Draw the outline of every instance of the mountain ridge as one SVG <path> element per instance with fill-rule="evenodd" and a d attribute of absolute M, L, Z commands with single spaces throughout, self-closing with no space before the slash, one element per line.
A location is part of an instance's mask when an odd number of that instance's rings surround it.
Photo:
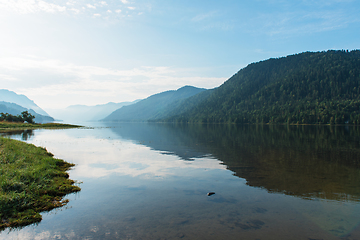
<path fill-rule="evenodd" d="M 197 94 L 185 100 L 173 112 L 182 112 L 178 114 L 169 115 L 156 121 L 178 122 L 219 123 L 241 123 L 288 124 L 360 124 L 360 51 L 329 50 L 321 52 L 305 52 L 278 58 L 274 58 L 250 64 L 236 73 L 206 97 L 201 100 Z"/>
<path fill-rule="evenodd" d="M 166 111 L 168 106 L 182 100 L 201 92 L 207 89 L 193 87 L 188 85 L 175 90 L 170 90 L 152 95 L 147 98 L 140 101 L 134 104 L 129 106 L 125 106 L 115 111 L 108 116 L 101 120 L 103 121 L 147 121 L 158 118 L 161 116 L 167 115 Z"/>
<path fill-rule="evenodd" d="M 47 112 L 42 109 L 37 105 L 36 105 L 34 101 L 30 99 L 26 96 L 21 94 L 18 94 L 12 91 L 5 89 L 0 89 L 0 101 L 8 102 L 10 103 L 14 103 L 30 110 L 31 109 L 35 111 L 37 113 L 41 115 L 50 117 L 50 116 Z"/>
<path fill-rule="evenodd" d="M 6 102 L 4 101 L 0 101 L 0 113 L 8 113 L 14 115 L 19 115 L 24 111 L 28 111 L 31 115 L 35 116 L 35 117 L 34 121 L 38 123 L 49 122 L 55 121 L 53 120 L 55 119 L 49 116 L 42 115 L 36 112 L 32 109 L 28 109 L 19 105 L 15 103 Z"/>

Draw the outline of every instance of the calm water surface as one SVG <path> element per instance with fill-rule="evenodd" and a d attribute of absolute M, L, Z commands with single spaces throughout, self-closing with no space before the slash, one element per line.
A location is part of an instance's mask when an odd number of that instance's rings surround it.
<path fill-rule="evenodd" d="M 65 207 L 42 214 L 44 218 L 39 224 L 1 232 L 0 239 L 281 239 L 360 239 L 360 128 L 347 127 L 283 126 L 240 126 L 147 124 L 123 123 L 115 124 L 85 123 L 92 128 L 57 130 L 37 130 L 17 133 L 9 136 L 46 148 L 57 157 L 77 165 L 69 172 L 71 179 L 82 181 L 81 192 L 65 196 L 71 201 Z M 207 192 L 216 192 L 211 196 L 207 196 Z"/>

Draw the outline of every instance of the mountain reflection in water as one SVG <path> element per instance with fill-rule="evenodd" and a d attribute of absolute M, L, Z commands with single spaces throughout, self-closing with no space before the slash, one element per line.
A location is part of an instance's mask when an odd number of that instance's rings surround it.
<path fill-rule="evenodd" d="M 14 231 L 0 232 L 0 239 L 183 239 L 349 239 L 360 239 L 359 168 L 359 149 L 360 129 L 356 127 L 309 126 L 211 125 L 188 125 L 141 123 L 92 123 L 90 128 L 58 130 L 36 130 L 29 132 L 3 133 L 3 135 L 45 147 L 57 157 L 77 165 L 69 172 L 71 179 L 82 181 L 81 190 L 77 195 L 68 195 L 69 202 L 65 208 L 42 214 L 44 219 L 36 226 L 30 226 Z M 216 192 L 211 196 L 207 196 L 207 192 Z"/>
<path fill-rule="evenodd" d="M 341 201 L 360 201 L 360 151 L 359 147 L 360 133 L 360 127 L 328 126 L 288 126 L 250 125 L 237 126 L 233 125 L 183 125 L 179 124 L 131 123 L 119 123 L 119 127 L 110 129 L 122 138 L 133 140 L 163 153 L 176 155 L 184 160 L 191 160 L 205 156 L 212 156 L 223 162 L 229 170 L 233 171 L 235 176 L 246 179 L 247 185 L 255 187 L 264 188 L 269 192 L 291 195 L 306 199 L 316 198 Z"/>

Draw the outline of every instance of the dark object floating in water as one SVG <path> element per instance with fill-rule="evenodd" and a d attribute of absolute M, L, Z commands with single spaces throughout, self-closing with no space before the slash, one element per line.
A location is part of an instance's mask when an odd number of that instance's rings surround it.
<path fill-rule="evenodd" d="M 214 195 L 216 193 L 214 192 L 210 192 L 206 194 L 209 196 Z"/>

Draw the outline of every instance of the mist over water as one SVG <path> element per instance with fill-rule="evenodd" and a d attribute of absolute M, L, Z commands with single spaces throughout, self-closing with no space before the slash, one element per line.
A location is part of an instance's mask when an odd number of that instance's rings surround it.
<path fill-rule="evenodd" d="M 70 201 L 65 207 L 43 214 L 43 219 L 39 224 L 16 230 L 0 232 L 0 239 L 282 239 L 360 239 L 360 149 L 360 129 L 355 127 L 304 126 L 208 125 L 184 125 L 145 123 L 94 123 L 90 128 L 58 130 L 39 130 L 2 134 L 44 147 L 56 157 L 77 164 L 69 173 L 71 179 L 82 181 L 80 193 L 66 196 Z M 211 196 L 207 196 L 207 192 L 216 192 Z"/>

